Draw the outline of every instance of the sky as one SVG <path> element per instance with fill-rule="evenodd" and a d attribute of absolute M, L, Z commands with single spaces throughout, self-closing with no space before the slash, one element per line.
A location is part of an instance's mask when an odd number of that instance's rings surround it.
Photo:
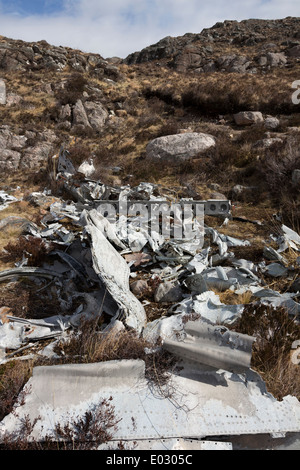
<path fill-rule="evenodd" d="M 250 19 L 248 18 L 275 19 L 284 18 L 288 16 L 300 16 L 300 0 L 216 0 L 212 1 L 206 0 L 22 0 L 0 0 L 0 35 L 14 39 L 19 39 L 30 42 L 44 40 L 53 45 L 75 48 L 87 52 L 97 53 L 106 58 L 116 56 L 124 58 L 129 54 L 157 42 L 167 36 L 180 36 L 186 33 L 199 33 L 205 28 L 213 26 L 217 21 Z"/>

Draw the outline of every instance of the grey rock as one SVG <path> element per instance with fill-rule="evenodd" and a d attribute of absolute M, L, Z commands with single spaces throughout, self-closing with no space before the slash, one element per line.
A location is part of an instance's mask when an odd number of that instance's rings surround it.
<path fill-rule="evenodd" d="M 266 55 L 267 59 L 267 63 L 272 67 L 281 66 L 279 65 L 284 65 L 287 63 L 287 59 L 285 54 L 281 52 L 280 53 L 268 52 Z"/>
<path fill-rule="evenodd" d="M 251 194 L 252 194 L 255 187 L 251 186 L 247 186 L 236 184 L 229 192 L 229 197 L 235 199 L 239 200 L 239 198 L 243 198 L 247 197 Z"/>
<path fill-rule="evenodd" d="M 54 143 L 57 141 L 57 137 L 55 133 L 51 129 L 47 129 L 38 134 L 39 140 L 42 141 L 49 143 Z"/>
<path fill-rule="evenodd" d="M 0 79 L 0 105 L 5 105 L 6 103 L 6 85 L 4 80 Z"/>
<path fill-rule="evenodd" d="M 101 129 L 104 125 L 109 114 L 105 107 L 99 102 L 91 102 L 87 101 L 84 105 L 87 115 L 90 124 L 92 128 L 97 129 Z"/>
<path fill-rule="evenodd" d="M 140 279 L 141 280 L 134 281 L 130 286 L 131 291 L 135 294 L 133 295 L 139 296 L 148 291 L 149 287 L 147 281 Z"/>
<path fill-rule="evenodd" d="M 35 169 L 39 167 L 44 164 L 47 160 L 50 154 L 54 149 L 52 144 L 47 142 L 42 142 L 33 147 L 28 148 L 24 151 L 22 159 L 20 163 L 20 169 Z"/>
<path fill-rule="evenodd" d="M 283 143 L 283 140 L 280 138 L 266 138 L 258 141 L 253 145 L 253 148 L 259 148 L 263 149 L 268 148 L 275 144 L 282 143 Z"/>
<path fill-rule="evenodd" d="M 160 137 L 153 140 L 147 145 L 146 152 L 146 157 L 166 161 L 170 161 L 174 163 L 182 161 L 196 156 L 215 146 L 215 138 L 211 135 L 203 133 L 186 133 L 180 134 Z"/>
<path fill-rule="evenodd" d="M 263 56 L 260 56 L 256 59 L 258 64 L 258 65 L 263 67 L 267 65 L 268 61 L 266 55 L 261 55 Z"/>
<path fill-rule="evenodd" d="M 23 148 L 26 144 L 27 139 L 28 138 L 23 135 L 17 135 L 12 132 L 9 127 L 10 126 L 2 126 L 0 129 L 0 148 L 5 149 L 18 150 Z"/>
<path fill-rule="evenodd" d="M 168 281 L 165 281 L 158 286 L 155 292 L 154 297 L 155 302 L 177 302 L 181 300 L 182 300 L 182 295 L 183 295 L 181 287 L 178 284 L 177 286 L 172 283 Z"/>
<path fill-rule="evenodd" d="M 209 62 L 203 66 L 203 71 L 206 72 L 215 72 L 217 71 L 217 67 L 215 63 L 212 61 Z"/>
<path fill-rule="evenodd" d="M 281 52 L 279 53 L 272 52 L 268 52 L 257 58 L 257 61 L 260 66 L 266 66 L 275 67 L 283 65 L 286 65 L 287 61 L 287 58 L 285 54 Z"/>
<path fill-rule="evenodd" d="M 6 106 L 10 107 L 11 106 L 19 105 L 21 103 L 22 99 L 23 98 L 19 95 L 14 93 L 7 93 L 6 98 Z"/>
<path fill-rule="evenodd" d="M 187 277 L 184 282 L 185 286 L 192 292 L 194 293 L 201 294 L 209 290 L 209 289 L 205 280 L 203 277 L 203 275 L 199 273 L 200 274 L 195 274 Z"/>
<path fill-rule="evenodd" d="M 75 105 L 73 109 L 73 125 L 82 125 L 85 127 L 91 127 L 85 109 L 81 100 L 78 100 Z"/>
<path fill-rule="evenodd" d="M 276 129 L 278 128 L 280 124 L 280 120 L 278 118 L 270 116 L 267 116 L 265 119 L 264 124 L 267 129 L 272 130 Z"/>
<path fill-rule="evenodd" d="M 262 113 L 258 111 L 243 111 L 238 113 L 234 114 L 234 119 L 236 124 L 241 126 L 250 125 L 257 123 L 263 122 L 264 121 Z"/>
<path fill-rule="evenodd" d="M 14 171 L 18 169 L 21 157 L 21 156 L 20 152 L 8 149 L 0 149 L 0 170 L 2 171 L 6 171 L 10 170 Z"/>
<path fill-rule="evenodd" d="M 295 45 L 295 46 L 287 50 L 286 53 L 289 57 L 293 57 L 296 58 L 300 57 L 300 45 Z"/>
<path fill-rule="evenodd" d="M 59 120 L 61 120 L 63 121 L 71 119 L 72 112 L 71 107 L 69 104 L 65 104 L 67 105 L 63 105 L 61 108 L 59 116 Z"/>

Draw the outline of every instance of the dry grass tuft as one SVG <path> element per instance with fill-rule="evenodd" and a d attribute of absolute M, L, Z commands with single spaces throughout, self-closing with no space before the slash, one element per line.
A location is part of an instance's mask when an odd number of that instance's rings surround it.
<path fill-rule="evenodd" d="M 54 248 L 41 239 L 33 236 L 27 236 L 22 236 L 17 239 L 16 242 L 10 242 L 4 246 L 5 254 L 1 255 L 4 261 L 21 261 L 24 255 L 28 259 L 27 264 L 29 266 L 40 266 L 45 260 L 50 251 Z"/>
<path fill-rule="evenodd" d="M 17 398 L 20 399 L 20 394 L 25 384 L 31 376 L 33 366 L 32 362 L 26 361 L 12 361 L 7 363 L 0 366 L 0 421 L 8 414 L 12 411 Z"/>
<path fill-rule="evenodd" d="M 300 326 L 293 317 L 292 319 L 284 308 L 276 308 L 255 303 L 251 303 L 245 306 L 242 316 L 236 321 L 232 327 L 235 331 L 255 337 L 256 340 L 253 345 L 253 349 L 251 367 L 261 375 L 266 384 L 267 390 L 280 400 L 285 396 L 289 394 L 293 395 L 300 399 L 300 381 L 299 366 L 292 363 L 290 359 L 291 349 L 292 343 L 300 338 Z"/>
<path fill-rule="evenodd" d="M 154 345 L 142 338 L 132 331 L 112 329 L 108 332 L 100 332 L 98 320 L 84 320 L 77 334 L 71 337 L 68 342 L 61 343 L 56 347 L 56 351 L 60 356 L 63 352 L 64 361 L 69 362 L 79 362 L 83 363 L 100 362 L 113 360 L 132 359 L 140 359 L 145 361 L 146 369 L 146 378 L 156 384 L 162 385 L 166 383 L 169 377 L 168 372 L 175 362 L 173 356 L 157 348 L 153 349 Z"/>

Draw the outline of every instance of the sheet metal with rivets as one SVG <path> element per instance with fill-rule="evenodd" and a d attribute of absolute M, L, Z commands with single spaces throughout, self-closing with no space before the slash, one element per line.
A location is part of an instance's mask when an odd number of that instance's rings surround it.
<path fill-rule="evenodd" d="M 280 436 L 287 433 L 300 431 L 300 403 L 295 397 L 288 396 L 279 402 L 265 390 L 264 383 L 259 376 L 250 369 L 245 373 L 240 375 L 189 362 L 180 363 L 180 371 L 172 374 L 167 387 L 154 387 L 144 379 L 144 361 L 136 361 L 110 361 L 105 363 L 70 365 L 37 368 L 29 382 L 29 392 L 24 405 L 17 410 L 19 416 L 28 415 L 33 419 L 38 416 L 42 418 L 37 424 L 35 430 L 38 437 L 52 429 L 55 422 L 63 422 L 65 414 L 80 415 L 102 399 L 112 397 L 116 418 L 121 418 L 114 439 L 128 441 L 140 440 L 183 439 L 200 439 L 209 436 L 230 436 L 260 434 L 268 434 Z M 15 415 L 8 415 L 2 423 L 6 429 L 14 429 L 18 421 Z"/>

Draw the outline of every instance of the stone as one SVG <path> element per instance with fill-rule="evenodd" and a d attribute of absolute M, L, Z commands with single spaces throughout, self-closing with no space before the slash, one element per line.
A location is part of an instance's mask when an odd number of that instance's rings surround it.
<path fill-rule="evenodd" d="M 268 52 L 266 55 L 267 60 L 267 64 L 271 66 L 272 67 L 281 66 L 279 65 L 284 65 L 287 63 L 287 59 L 285 54 L 284 53 L 280 53 Z"/>
<path fill-rule="evenodd" d="M 50 154 L 54 149 L 52 143 L 42 142 L 33 147 L 30 147 L 24 151 L 22 159 L 20 163 L 20 169 L 36 169 L 42 165 L 46 162 Z"/>
<path fill-rule="evenodd" d="M 188 45 L 188 46 L 184 48 L 184 50 L 175 57 L 174 63 L 175 67 L 178 72 L 185 72 L 189 70 L 190 69 L 198 69 L 202 62 L 202 57 L 201 52 L 197 46 L 192 45 Z"/>
<path fill-rule="evenodd" d="M 140 279 L 141 280 L 134 281 L 130 286 L 130 288 L 134 295 L 139 296 L 140 296 L 149 290 L 149 286 L 147 282 L 147 281 Z"/>
<path fill-rule="evenodd" d="M 22 100 L 22 98 L 20 95 L 13 93 L 7 93 L 6 98 L 6 106 L 10 107 L 11 106 L 15 106 L 20 104 Z M 1 91 L 0 94 L 1 96 Z M 0 100 L 1 102 L 1 97 Z"/>
<path fill-rule="evenodd" d="M 178 302 L 182 299 L 183 293 L 181 288 L 178 284 L 177 286 L 172 283 L 168 281 L 165 281 L 158 286 L 155 292 L 154 297 L 155 302 Z"/>
<path fill-rule="evenodd" d="M 0 105 L 5 105 L 6 103 L 6 85 L 4 80 L 0 79 Z"/>
<path fill-rule="evenodd" d="M 233 199 L 237 199 L 247 197 L 247 195 L 251 194 L 254 188 L 255 187 L 249 186 L 245 186 L 238 184 L 237 183 L 229 192 L 229 197 Z"/>
<path fill-rule="evenodd" d="M 159 137 L 151 141 L 146 148 L 146 157 L 164 161 L 169 161 L 173 163 L 180 162 L 196 156 L 215 146 L 216 142 L 214 137 L 208 134 L 192 132 L 192 133 L 177 134 L 173 135 Z"/>
<path fill-rule="evenodd" d="M 270 116 L 267 116 L 264 122 L 265 127 L 270 130 L 273 130 L 278 128 L 280 124 L 280 122 L 278 118 Z"/>
<path fill-rule="evenodd" d="M 18 170 L 21 157 L 20 153 L 16 151 L 8 149 L 0 149 L 0 170 L 2 171 L 6 171 L 10 170 L 14 171 Z"/>
<path fill-rule="evenodd" d="M 257 62 L 260 66 L 264 67 L 267 66 L 271 67 L 275 67 L 283 65 L 286 65 L 287 61 L 287 58 L 285 54 L 281 52 L 279 53 L 271 52 L 267 52 L 257 58 Z"/>
<path fill-rule="evenodd" d="M 275 138 L 268 138 L 262 139 L 256 142 L 253 146 L 253 148 L 259 148 L 263 149 L 270 148 L 272 145 L 277 144 L 282 144 L 283 142 L 284 141 L 280 138 L 277 138 L 273 137 Z"/>
<path fill-rule="evenodd" d="M 250 125 L 262 122 L 264 121 L 262 113 L 258 111 L 243 111 L 233 115 L 236 124 L 239 125 L 243 126 Z"/>
<path fill-rule="evenodd" d="M 87 116 L 86 111 L 81 100 L 78 100 L 74 106 L 73 111 L 73 125 L 82 125 L 85 127 L 91 127 Z"/>
<path fill-rule="evenodd" d="M 27 138 L 23 135 L 19 135 L 13 134 L 9 127 L 10 126 L 2 126 L 0 129 L 0 148 L 5 149 L 9 149 L 18 150 L 24 148 L 26 144 Z"/>
<path fill-rule="evenodd" d="M 89 123 L 90 126 L 94 129 L 102 129 L 108 117 L 108 112 L 103 105 L 99 102 L 96 102 L 89 101 L 85 102 L 84 106 Z"/>
<path fill-rule="evenodd" d="M 208 73 L 211 72 L 215 72 L 217 71 L 217 67 L 215 63 L 212 61 L 209 62 L 203 66 L 203 71 Z"/>
<path fill-rule="evenodd" d="M 63 121 L 71 119 L 72 112 L 71 108 L 72 107 L 68 104 L 62 106 L 59 115 L 59 120 L 61 120 Z"/>
<path fill-rule="evenodd" d="M 297 45 L 287 50 L 286 53 L 289 57 L 293 57 L 296 58 L 300 57 L 300 45 Z"/>

